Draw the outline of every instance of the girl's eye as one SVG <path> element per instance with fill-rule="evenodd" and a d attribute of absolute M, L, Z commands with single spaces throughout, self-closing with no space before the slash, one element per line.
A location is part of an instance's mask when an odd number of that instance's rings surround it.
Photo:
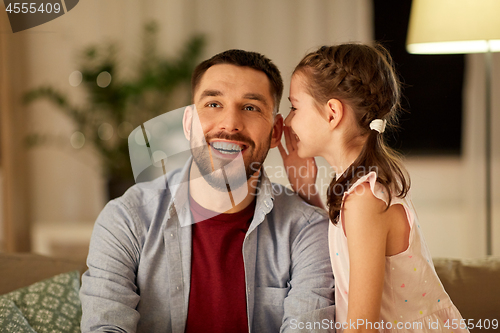
<path fill-rule="evenodd" d="M 290 109 L 291 113 L 292 112 L 297 110 L 295 107 L 291 106 Z"/>

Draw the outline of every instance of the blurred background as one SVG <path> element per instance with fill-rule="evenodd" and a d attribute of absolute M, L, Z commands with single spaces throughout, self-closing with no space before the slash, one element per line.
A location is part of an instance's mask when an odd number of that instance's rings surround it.
<path fill-rule="evenodd" d="M 189 71 L 196 63 L 224 50 L 238 48 L 263 53 L 274 61 L 281 71 L 285 82 L 285 91 L 280 110 L 284 117 L 289 113 L 288 93 L 291 71 L 304 55 L 320 46 L 346 42 L 365 42 L 380 41 L 392 54 L 403 80 L 405 98 L 400 130 L 388 134 L 391 145 L 404 153 L 406 165 L 412 177 L 412 198 L 433 257 L 473 258 L 486 256 L 484 156 L 484 55 L 408 55 L 405 45 L 411 0 L 85 0 L 61 17 L 39 26 L 13 34 L 4 7 L 0 6 L 0 251 L 31 252 L 84 260 L 95 219 L 114 192 L 130 185 L 131 174 L 123 144 L 133 127 L 157 114 L 189 104 Z M 493 80 L 492 121 L 493 129 L 493 255 L 500 255 L 500 94 L 500 55 L 493 54 Z M 266 161 L 266 170 L 273 181 L 288 185 L 278 150 L 271 150 Z M 324 193 L 331 175 L 325 161 L 318 159 L 320 170 L 317 182 Z"/>

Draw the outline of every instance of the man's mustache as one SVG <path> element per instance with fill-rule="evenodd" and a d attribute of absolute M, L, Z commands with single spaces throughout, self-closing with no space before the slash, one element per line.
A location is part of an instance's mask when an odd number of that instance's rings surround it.
<path fill-rule="evenodd" d="M 209 134 L 205 135 L 205 139 L 207 143 L 214 139 L 221 139 L 231 141 L 237 141 L 245 144 L 250 147 L 254 148 L 256 146 L 255 145 L 254 141 L 240 133 L 232 134 L 230 134 L 222 131 L 215 134 Z"/>

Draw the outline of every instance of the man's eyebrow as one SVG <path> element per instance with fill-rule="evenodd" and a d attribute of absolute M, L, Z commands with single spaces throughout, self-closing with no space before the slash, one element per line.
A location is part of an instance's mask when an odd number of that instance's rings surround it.
<path fill-rule="evenodd" d="M 212 90 L 208 89 L 204 91 L 203 91 L 200 97 L 200 99 L 206 97 L 210 97 L 223 96 L 223 93 L 221 91 L 217 90 Z"/>
<path fill-rule="evenodd" d="M 259 101 L 265 105 L 266 106 L 268 106 L 268 103 L 267 103 L 265 98 L 264 95 L 256 93 L 248 93 L 243 96 L 246 99 L 254 100 Z"/>
<path fill-rule="evenodd" d="M 244 99 L 247 99 L 259 101 L 265 105 L 265 106 L 269 106 L 264 95 L 257 93 L 248 93 L 243 96 Z M 223 96 L 224 94 L 220 91 L 218 90 L 208 89 L 206 90 L 205 90 L 201 93 L 200 98 L 201 99 L 205 97 L 212 97 Z"/>

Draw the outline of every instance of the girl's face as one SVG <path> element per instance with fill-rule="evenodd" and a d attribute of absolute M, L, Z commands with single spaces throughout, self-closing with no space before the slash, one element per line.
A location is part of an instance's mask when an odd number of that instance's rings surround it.
<path fill-rule="evenodd" d="M 330 132 L 327 119 L 328 119 L 326 112 L 322 109 L 318 109 L 313 98 L 306 90 L 305 85 L 307 82 L 299 72 L 292 76 L 290 88 L 289 99 L 291 103 L 291 110 L 285 121 L 285 125 L 291 128 L 293 137 L 297 142 L 298 155 L 303 158 L 318 156 L 323 156 L 324 148 L 328 141 Z"/>

